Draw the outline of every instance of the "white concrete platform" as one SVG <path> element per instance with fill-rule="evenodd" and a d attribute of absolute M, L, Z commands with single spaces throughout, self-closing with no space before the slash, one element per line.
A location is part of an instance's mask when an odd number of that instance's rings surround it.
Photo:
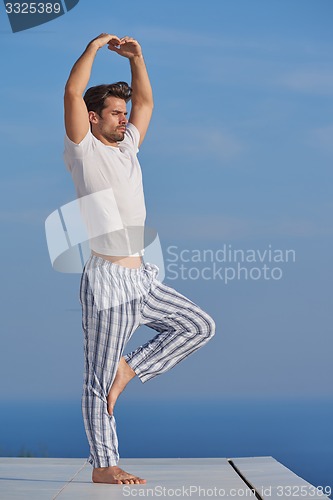
<path fill-rule="evenodd" d="M 248 458 L 143 459 L 122 459 L 119 465 L 126 470 L 147 479 L 147 485 L 115 485 L 93 484 L 91 480 L 92 467 L 83 459 L 25 458 L 0 458 L 0 500 L 92 500 L 119 499 L 138 497 L 175 497 L 196 499 L 205 497 L 222 498 L 248 498 L 269 499 L 298 498 L 317 500 L 330 498 L 317 492 L 315 488 L 271 457 L 248 457 Z"/>

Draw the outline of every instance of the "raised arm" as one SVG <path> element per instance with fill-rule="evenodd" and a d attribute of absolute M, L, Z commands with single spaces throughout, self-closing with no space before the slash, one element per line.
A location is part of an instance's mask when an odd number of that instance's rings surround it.
<path fill-rule="evenodd" d="M 65 87 L 64 103 L 65 111 L 65 123 L 66 133 L 70 140 L 77 144 L 81 142 L 88 132 L 90 125 L 88 112 L 83 98 L 83 94 L 90 78 L 93 63 L 98 50 L 105 45 L 109 45 L 109 48 L 120 44 L 120 40 L 117 36 L 103 33 L 89 43 L 85 51 L 73 66 L 68 80 Z"/>
<path fill-rule="evenodd" d="M 132 105 L 129 122 L 134 124 L 139 131 L 140 135 L 140 140 L 139 144 L 141 144 L 147 131 L 152 114 L 153 106 L 153 97 L 151 85 L 142 53 L 140 44 L 132 38 L 128 37 L 121 38 L 119 46 L 115 46 L 115 44 L 109 44 L 109 49 L 129 59 L 130 63 L 132 77 L 131 86 L 133 91 L 132 96 Z"/>

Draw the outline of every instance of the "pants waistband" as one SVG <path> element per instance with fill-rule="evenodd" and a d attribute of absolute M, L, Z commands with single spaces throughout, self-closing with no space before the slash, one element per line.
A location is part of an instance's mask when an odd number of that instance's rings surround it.
<path fill-rule="evenodd" d="M 132 276 L 141 274 L 143 270 L 150 271 L 156 271 L 158 274 L 159 268 L 155 264 L 142 262 L 138 268 L 132 268 L 126 267 L 92 254 L 88 260 L 85 266 L 85 270 L 87 270 L 96 267 L 102 266 L 116 272 L 121 275 L 128 276 Z"/>

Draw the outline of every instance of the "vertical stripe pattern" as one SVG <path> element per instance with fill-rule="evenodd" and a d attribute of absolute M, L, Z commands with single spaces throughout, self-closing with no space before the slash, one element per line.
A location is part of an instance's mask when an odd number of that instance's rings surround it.
<path fill-rule="evenodd" d="M 90 463 L 95 467 L 104 467 L 117 465 L 119 459 L 115 417 L 108 414 L 107 407 L 107 397 L 115 377 L 119 361 L 124 352 L 126 344 L 136 329 L 141 325 L 146 325 L 158 333 L 149 341 L 124 357 L 143 383 L 168 370 L 205 344 L 215 334 L 215 324 L 212 318 L 192 301 L 157 279 L 158 268 L 155 264 L 146 263 L 135 269 L 124 267 L 92 255 L 86 264 L 81 280 L 80 297 L 82 305 L 82 323 L 84 335 L 84 347 L 85 369 L 82 402 L 82 409 L 85 428 L 90 447 Z"/>

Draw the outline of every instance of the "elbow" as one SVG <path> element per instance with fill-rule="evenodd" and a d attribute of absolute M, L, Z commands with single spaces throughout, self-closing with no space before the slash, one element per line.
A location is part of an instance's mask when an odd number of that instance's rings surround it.
<path fill-rule="evenodd" d="M 152 114 L 154 107 L 154 102 L 152 101 L 153 102 L 146 103 L 142 108 L 144 109 L 151 114 Z"/>
<path fill-rule="evenodd" d="M 78 97 L 82 98 L 82 91 L 75 86 L 68 82 L 67 82 L 65 86 L 64 93 L 65 100 L 67 98 L 73 98 Z"/>
<path fill-rule="evenodd" d="M 148 109 L 149 109 L 151 113 L 152 112 L 154 108 L 154 101 L 152 97 L 151 99 L 150 99 L 146 102 L 144 106 L 145 106 L 147 110 Z"/>
<path fill-rule="evenodd" d="M 154 108 L 154 102 L 153 93 L 150 94 L 152 95 L 150 95 L 148 100 L 149 104 L 149 105 L 152 111 Z"/>
<path fill-rule="evenodd" d="M 154 101 L 152 93 L 151 95 L 147 96 L 143 96 L 139 98 L 138 96 L 133 96 L 132 99 L 132 107 L 134 107 L 138 109 L 149 109 L 152 111 L 154 107 Z"/>

